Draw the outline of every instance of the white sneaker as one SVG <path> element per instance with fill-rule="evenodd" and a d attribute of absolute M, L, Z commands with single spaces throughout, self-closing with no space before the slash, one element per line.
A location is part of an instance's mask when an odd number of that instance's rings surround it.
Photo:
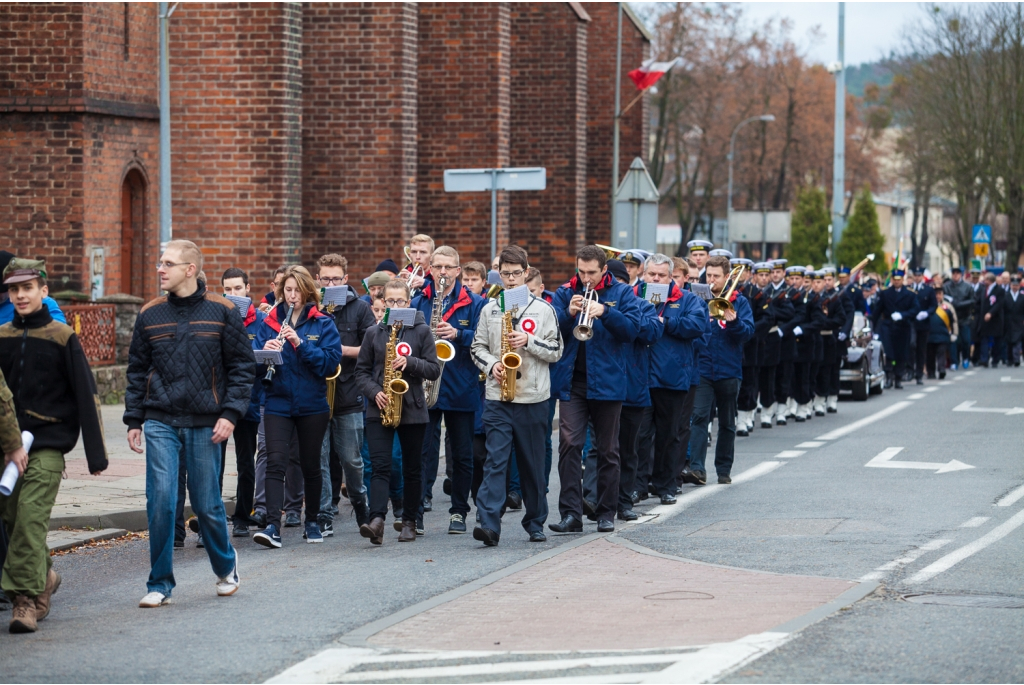
<path fill-rule="evenodd" d="M 169 604 L 169 598 L 162 593 L 153 590 L 143 597 L 139 604 L 139 608 L 154 608 Z"/>
<path fill-rule="evenodd" d="M 237 556 L 236 563 L 227 577 L 219 578 L 216 584 L 216 587 L 218 596 L 228 596 L 232 595 L 238 590 L 240 582 L 237 572 Z"/>

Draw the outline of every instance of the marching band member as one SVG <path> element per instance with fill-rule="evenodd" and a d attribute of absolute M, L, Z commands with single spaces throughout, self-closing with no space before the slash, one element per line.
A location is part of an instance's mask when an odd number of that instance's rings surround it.
<path fill-rule="evenodd" d="M 622 252 L 618 257 L 619 261 L 624 265 L 629 276 L 629 285 L 635 288 L 642 278 L 644 270 L 644 265 L 645 261 L 650 254 L 643 250 L 634 249 Z"/>
<path fill-rule="evenodd" d="M 597 245 L 586 245 L 578 251 L 576 260 L 577 274 L 556 292 L 554 305 L 557 311 L 565 350 L 557 387 L 561 398 L 560 415 L 559 475 L 561 490 L 559 498 L 560 522 L 548 526 L 557 533 L 582 532 L 582 454 L 589 420 L 593 420 L 593 443 L 598 459 L 597 510 L 598 530 L 605 533 L 614 530 L 620 470 L 618 445 L 619 417 L 626 389 L 620 381 L 625 376 L 630 345 L 639 333 L 639 309 L 635 296 L 627 285 L 616 283 L 606 268 L 607 255 Z M 590 327 L 588 336 L 583 328 L 577 328 L 581 322 Z M 589 302 L 584 302 L 584 292 L 593 294 Z"/>
<path fill-rule="evenodd" d="M 288 267 L 275 294 L 277 303 L 258 330 L 254 345 L 256 349 L 281 351 L 283 360 L 273 373 L 271 385 L 265 388 L 264 411 L 264 432 L 268 459 L 265 485 L 268 526 L 253 537 L 253 541 L 268 548 L 281 548 L 280 516 L 283 506 L 285 473 L 293 434 L 298 436 L 299 459 L 303 475 L 306 513 L 304 533 L 307 542 L 318 543 L 324 541 L 318 522 L 323 476 L 320 463 L 321 447 L 330 417 L 326 393 L 326 377 L 334 373 L 342 358 L 341 340 L 332 318 L 319 310 L 320 294 L 316 283 L 305 267 L 294 265 Z M 290 320 L 284 320 L 290 308 L 294 308 Z"/>
<path fill-rule="evenodd" d="M 387 510 L 393 445 L 396 433 L 401 444 L 404 496 L 400 542 L 414 542 L 416 535 L 416 521 L 422 501 L 422 460 L 424 436 L 429 418 L 422 385 L 422 380 L 436 380 L 440 374 L 433 337 L 422 313 L 417 311 L 413 327 L 402 327 L 396 334 L 395 356 L 392 369 L 402 372 L 402 377 L 408 384 L 408 390 L 402 394 L 391 394 L 390 398 L 402 403 L 401 418 L 398 428 L 382 425 L 381 410 L 387 409 L 390 401 L 387 389 L 383 387 L 384 362 L 393 328 L 384 321 L 367 331 L 360 349 L 355 372 L 356 383 L 364 396 L 372 399 L 367 408 L 366 435 L 372 466 L 369 506 L 369 522 L 360 527 L 360 533 L 375 545 L 383 544 L 384 521 Z M 384 303 L 389 308 L 407 308 L 411 298 L 408 284 L 404 280 L 394 279 L 385 286 Z"/>
<path fill-rule="evenodd" d="M 413 235 L 406 253 L 411 262 L 398 273 L 398 278 L 407 282 L 411 288 L 411 292 L 414 296 L 430 279 L 430 273 L 429 262 L 435 248 L 434 240 L 430 236 L 423 234 Z"/>
<path fill-rule="evenodd" d="M 477 261 L 473 261 L 463 265 L 462 270 L 461 280 L 463 287 L 467 288 L 474 294 L 483 298 L 486 287 L 487 268 L 481 262 Z"/>
<path fill-rule="evenodd" d="M 369 306 L 372 307 L 373 301 L 382 297 L 384 287 L 393 277 L 388 271 L 374 271 L 365 281 L 367 292 L 359 298 Z"/>
<path fill-rule="evenodd" d="M 486 432 L 486 457 L 481 485 L 477 497 L 479 521 L 472 536 L 487 546 L 497 546 L 501 533 L 501 517 L 507 494 L 506 477 L 513 446 L 518 468 L 525 511 L 521 523 L 531 542 L 547 541 L 543 529 L 548 513 L 544 467 L 546 435 L 550 435 L 551 422 L 548 413 L 550 390 L 549 366 L 562 356 L 562 343 L 556 312 L 550 304 L 532 294 L 524 308 L 503 312 L 500 298 L 488 300 L 479 313 L 479 323 L 472 344 L 472 358 L 478 368 L 488 375 L 483 421 Z M 510 244 L 499 253 L 499 271 L 506 291 L 524 285 L 529 271 L 527 252 L 518 246 Z M 520 366 L 515 369 L 506 368 L 502 362 L 503 354 L 511 351 L 520 356 Z M 516 374 L 513 398 L 503 397 L 507 374 Z"/>

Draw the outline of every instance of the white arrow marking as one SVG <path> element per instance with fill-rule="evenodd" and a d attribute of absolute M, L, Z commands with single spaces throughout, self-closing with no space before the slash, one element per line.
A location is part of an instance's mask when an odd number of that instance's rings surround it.
<path fill-rule="evenodd" d="M 1015 379 L 1010 376 L 1003 376 L 1000 380 L 1005 383 L 1011 382 L 1014 383 L 1024 383 L 1024 379 Z"/>
<path fill-rule="evenodd" d="M 938 473 L 944 473 L 975 468 L 974 466 L 968 465 L 954 459 L 946 464 L 925 462 L 897 461 L 891 461 L 893 457 L 902 451 L 904 447 L 892 447 L 884 450 L 866 464 L 865 467 L 934 470 Z"/>
<path fill-rule="evenodd" d="M 952 411 L 961 412 L 996 413 L 1008 415 L 1024 414 L 1024 408 L 1020 407 L 1006 408 L 975 408 L 976 401 L 965 401 L 955 407 Z"/>

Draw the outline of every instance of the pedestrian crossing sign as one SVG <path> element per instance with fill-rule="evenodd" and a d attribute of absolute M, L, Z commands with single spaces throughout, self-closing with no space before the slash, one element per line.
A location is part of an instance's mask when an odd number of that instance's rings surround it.
<path fill-rule="evenodd" d="M 972 243 L 983 243 L 987 244 L 991 242 L 991 227 L 988 225 L 973 225 L 973 232 Z"/>

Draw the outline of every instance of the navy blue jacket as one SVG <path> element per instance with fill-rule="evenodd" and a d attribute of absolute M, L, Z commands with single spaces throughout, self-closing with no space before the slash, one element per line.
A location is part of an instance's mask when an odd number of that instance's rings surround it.
<path fill-rule="evenodd" d="M 651 407 L 650 389 L 651 355 L 652 346 L 663 336 L 665 325 L 659 318 L 655 306 L 643 299 L 639 299 L 640 317 L 640 329 L 637 337 L 632 344 L 632 351 L 627 360 L 628 365 L 626 378 L 627 394 L 622 406 L 635 407 Z"/>
<path fill-rule="evenodd" d="M 881 291 L 878 297 L 877 304 L 873 312 L 873 329 L 878 330 L 879 319 L 893 332 L 909 335 L 910 329 L 916 325 L 916 316 L 920 310 L 917 294 L 904 285 L 898 290 L 894 287 L 887 288 Z M 898 312 L 902 318 L 898 321 L 892 320 L 892 314 Z"/>
<path fill-rule="evenodd" d="M 261 381 L 265 372 L 263 368 L 263 374 L 259 373 L 260 368 L 258 367 L 251 392 L 250 404 L 244 419 L 256 423 L 261 421 L 260 411 L 263 400 L 263 389 Z M 255 341 L 258 331 L 267 315 L 257 309 L 254 305 L 250 304 L 249 309 L 243 321 L 247 335 L 251 345 L 255 345 Z"/>
<path fill-rule="evenodd" d="M 699 369 L 701 377 L 713 381 L 734 378 L 742 378 L 743 344 L 753 336 L 754 328 L 752 311 L 748 301 L 743 295 L 735 294 L 732 302 L 738 318 L 730 322 L 720 321 L 707 317 L 706 328 L 699 354 Z"/>
<path fill-rule="evenodd" d="M 657 315 L 663 319 L 664 335 L 652 346 L 651 355 L 650 387 L 685 391 L 695 384 L 698 376 L 692 342 L 705 334 L 708 309 L 703 299 L 693 293 L 682 290 L 672 282 L 666 301 L 657 306 Z"/>
<path fill-rule="evenodd" d="M 605 304 L 605 313 L 593 321 L 594 336 L 586 343 L 587 381 L 587 398 L 592 400 L 623 401 L 626 397 L 626 386 L 621 381 L 626 375 L 633 343 L 640 331 L 640 311 L 638 300 L 630 286 L 615 281 L 607 272 L 597 288 L 598 302 Z M 584 283 L 575 275 L 571 280 L 557 290 L 552 304 L 556 310 L 565 347 L 556 378 L 552 378 L 553 393 L 555 387 L 561 400 L 570 400 L 573 370 L 580 343 L 572 334 L 578 318 L 570 314 L 568 308 L 573 295 L 584 293 Z"/>
<path fill-rule="evenodd" d="M 477 412 L 479 405 L 478 395 L 479 370 L 472 361 L 470 352 L 481 310 L 487 301 L 466 289 L 458 279 L 451 292 L 445 299 L 442 311 L 443 319 L 458 330 L 456 338 L 448 341 L 456 348 L 456 356 L 444 365 L 438 399 L 433 409 L 455 411 Z M 413 298 L 412 307 L 420 310 L 429 324 L 432 309 L 435 285 L 431 279 L 427 279 L 420 294 Z"/>
<path fill-rule="evenodd" d="M 286 341 L 282 348 L 283 364 L 277 366 L 271 387 L 265 391 L 264 414 L 284 416 L 305 416 L 329 412 L 329 407 L 326 397 L 326 377 L 334 373 L 341 361 L 341 340 L 333 317 L 320 311 L 314 304 L 307 302 L 295 330 L 303 342 L 297 349 Z M 257 332 L 254 349 L 263 349 L 267 341 L 278 336 L 281 326 L 281 319 L 287 315 L 287 308 L 283 302 L 274 307 L 264 320 Z M 262 369 L 257 372 L 257 378 L 262 379 L 266 373 Z"/>
<path fill-rule="evenodd" d="M 918 306 L 920 311 L 925 311 L 929 317 L 918 321 L 915 314 L 914 327 L 919 331 L 928 332 L 930 328 L 930 323 L 929 319 L 935 311 L 937 307 L 937 297 L 936 299 L 934 288 L 926 283 L 922 283 L 919 288 L 915 287 L 915 293 L 918 300 Z"/>

